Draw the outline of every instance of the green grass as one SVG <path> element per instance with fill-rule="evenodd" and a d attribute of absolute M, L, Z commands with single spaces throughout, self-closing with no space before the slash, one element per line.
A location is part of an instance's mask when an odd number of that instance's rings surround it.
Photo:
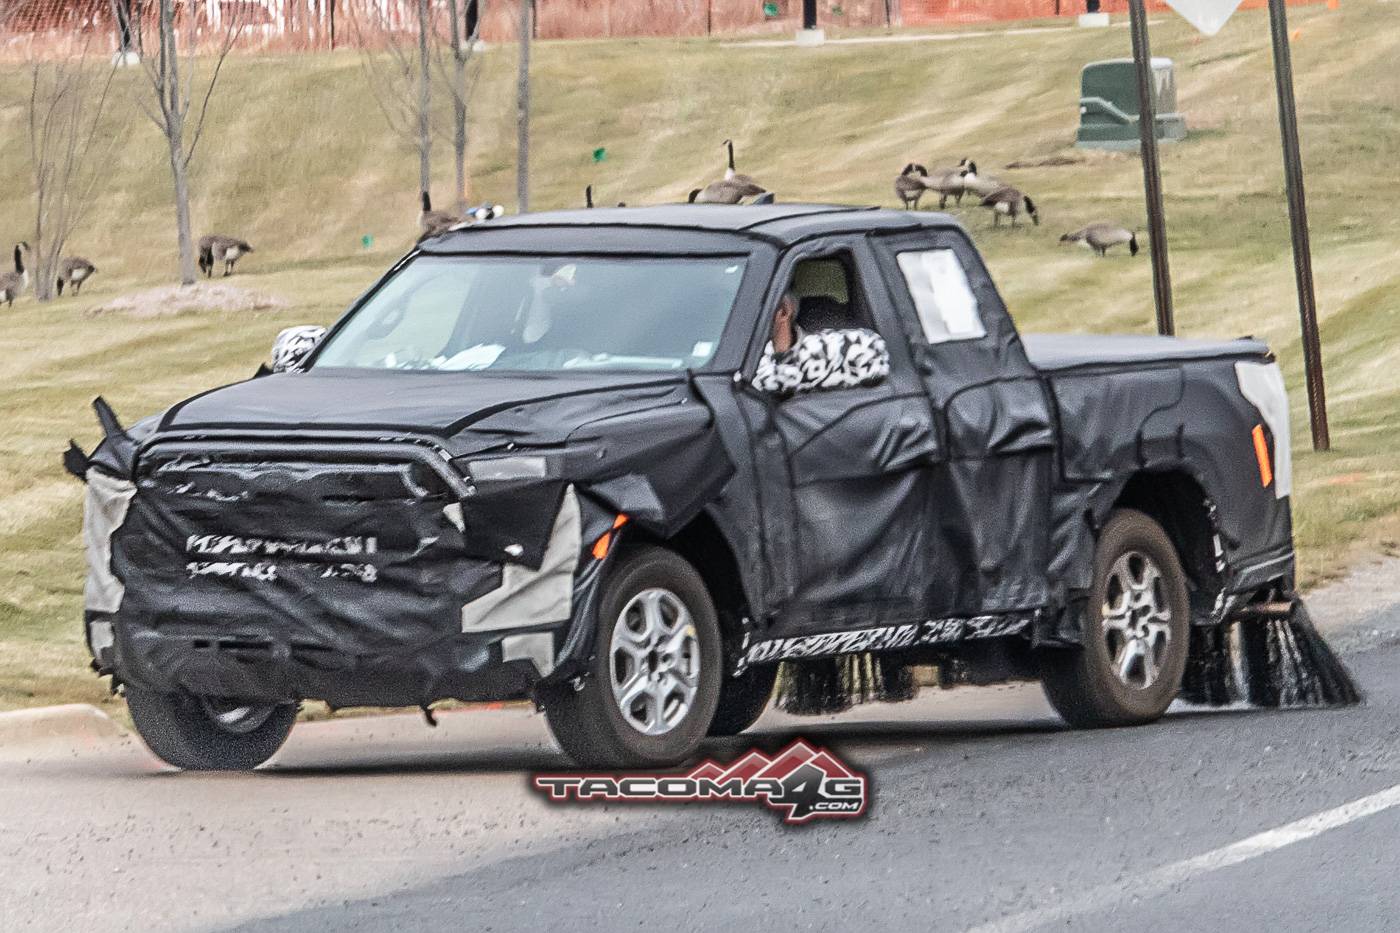
<path fill-rule="evenodd" d="M 0 313 L 0 707 L 101 698 L 101 684 L 87 673 L 80 638 L 80 486 L 60 471 L 57 454 L 71 435 L 89 447 L 98 436 L 87 402 L 100 392 L 130 421 L 210 385 L 243 378 L 258 364 L 278 328 L 297 322 L 328 322 L 410 243 L 415 232 L 416 157 L 385 131 L 355 53 L 231 59 L 193 174 L 195 230 L 238 234 L 257 246 L 232 282 L 287 297 L 294 309 L 278 313 L 193 315 L 151 320 L 81 314 L 101 299 L 171 281 L 175 267 L 169 185 L 159 137 L 124 93 L 112 115 L 115 142 L 86 223 L 71 245 L 101 269 L 82 296 Z M 1008 161 L 1073 152 L 1078 69 L 1086 61 L 1130 54 L 1126 29 L 814 49 L 731 47 L 711 40 L 542 43 L 535 55 L 534 207 L 577 206 L 591 181 L 601 203 L 674 201 L 718 174 L 723 137 L 734 137 L 742 167 L 788 199 L 891 204 L 893 174 L 909 160 L 945 165 L 965 156 L 1030 192 L 1043 208 L 1042 228 L 992 231 L 982 211 L 962 211 L 1024 329 L 1150 332 L 1153 318 L 1147 256 L 1102 260 L 1056 243 L 1060 233 L 1099 218 L 1143 226 L 1140 165 L 1134 156 L 1095 154 L 1077 166 L 1005 171 Z M 1342 569 L 1358 548 L 1393 546 L 1400 500 L 1389 422 L 1400 403 L 1400 174 L 1400 74 L 1393 66 L 1400 44 L 1388 6 L 1359 0 L 1338 11 L 1294 9 L 1295 59 L 1334 447 L 1326 456 L 1310 452 L 1266 20 L 1261 12 L 1240 12 L 1217 38 L 1201 40 L 1173 15 L 1153 25 L 1154 53 L 1176 59 L 1182 108 L 1195 135 L 1162 152 L 1179 333 L 1194 336 L 1260 335 L 1276 349 L 1294 391 L 1296 527 L 1304 579 L 1315 582 Z M 514 187 L 513 49 L 488 51 L 474 110 L 472 168 L 477 197 L 510 203 Z M 0 245 L 30 236 L 32 222 L 19 72 L 0 65 Z M 436 164 L 438 201 L 450 201 L 451 170 L 445 145 Z M 609 157 L 595 166 L 590 153 L 601 145 Z"/>

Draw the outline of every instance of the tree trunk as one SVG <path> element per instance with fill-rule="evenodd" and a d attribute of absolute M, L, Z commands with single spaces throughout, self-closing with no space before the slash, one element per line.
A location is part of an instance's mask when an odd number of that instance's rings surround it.
<path fill-rule="evenodd" d="M 188 175 L 188 162 L 183 143 L 184 125 L 183 86 L 180 79 L 178 46 L 173 13 L 173 0 L 160 0 L 160 54 L 166 70 L 161 104 L 164 120 L 163 130 L 167 140 L 175 200 L 179 257 L 180 283 L 189 286 L 197 280 L 190 217 Z"/>
<path fill-rule="evenodd" d="M 430 0 L 418 0 L 419 36 L 419 69 L 418 143 L 420 167 L 420 191 L 430 191 L 431 175 L 431 128 L 430 124 L 431 92 L 431 82 L 429 48 L 429 32 L 431 25 Z"/>
<path fill-rule="evenodd" d="M 50 192 L 47 173 L 41 168 L 36 155 L 35 168 L 35 188 L 36 214 L 30 273 L 36 300 L 44 302 L 54 297 L 54 283 L 51 277 L 52 267 L 56 265 L 56 260 L 51 260 L 47 247 L 47 233 L 45 222 L 48 212 Z M 37 71 L 34 78 L 36 94 L 39 80 Z M 31 138 L 31 148 L 38 141 Z"/>
<path fill-rule="evenodd" d="M 467 172 L 467 137 L 466 69 L 468 57 L 471 53 L 470 45 L 475 39 L 475 35 L 468 35 L 465 40 L 469 45 L 464 50 L 461 12 L 459 0 L 448 0 L 448 13 L 452 20 L 450 32 L 454 65 L 453 128 L 453 138 L 456 190 L 459 206 L 465 208 L 469 202 L 470 194 Z"/>
<path fill-rule="evenodd" d="M 36 246 L 32 254 L 30 274 L 36 300 L 42 302 L 46 302 L 55 298 L 56 284 L 56 275 L 59 258 L 58 253 L 61 248 L 55 248 L 52 252 L 42 249 L 43 239 L 36 232 Z"/>
<path fill-rule="evenodd" d="M 517 139 L 518 153 L 517 176 L 517 199 L 519 213 L 527 213 L 529 208 L 530 77 L 529 73 L 532 27 L 533 0 L 520 0 L 519 41 L 520 45 L 518 69 L 517 96 Z"/>
<path fill-rule="evenodd" d="M 179 258 L 180 282 L 183 286 L 196 283 L 196 270 L 189 201 L 188 171 L 183 156 L 183 145 L 178 135 L 172 135 L 170 142 L 171 163 L 175 200 Z"/>

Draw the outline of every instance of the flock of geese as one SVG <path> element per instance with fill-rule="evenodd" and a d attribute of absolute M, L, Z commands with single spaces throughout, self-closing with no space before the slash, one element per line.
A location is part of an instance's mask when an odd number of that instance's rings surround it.
<path fill-rule="evenodd" d="M 239 258 L 254 251 L 247 241 L 232 237 L 214 234 L 201 237 L 198 242 L 198 265 L 201 272 L 211 279 L 216 265 L 223 264 L 224 276 L 230 275 Z M 28 261 L 32 249 L 27 242 L 22 241 L 13 248 L 13 270 L 0 273 L 0 300 L 9 308 L 31 286 L 31 276 Z M 61 259 L 57 268 L 55 285 L 57 293 L 61 298 L 67 286 L 73 295 L 79 295 L 83 284 L 98 271 L 93 262 L 80 256 L 68 256 Z"/>
<path fill-rule="evenodd" d="M 1021 216 L 1028 216 L 1037 227 L 1040 222 L 1039 211 L 1032 199 L 1022 191 L 995 179 L 979 175 L 975 162 L 965 158 L 956 167 L 937 170 L 931 173 L 922 164 L 908 163 L 895 180 L 894 190 L 905 209 L 917 209 L 922 196 L 931 192 L 939 196 L 939 210 L 944 209 L 951 196 L 959 206 L 965 194 L 980 197 L 979 205 L 993 211 L 993 226 L 998 226 L 1002 217 L 1007 215 L 1014 227 Z M 1060 242 L 1077 243 L 1093 250 L 1102 257 L 1110 247 L 1125 245 L 1134 257 L 1139 251 L 1136 232 L 1114 222 L 1099 221 L 1060 237 Z"/>
<path fill-rule="evenodd" d="M 894 180 L 894 192 L 905 210 L 918 210 L 923 197 L 937 195 L 939 210 L 946 209 L 949 199 L 960 207 L 964 197 L 971 196 L 992 212 L 994 228 L 1006 216 L 1014 228 L 1024 216 L 1039 226 L 1041 213 L 1032 198 L 1018 188 L 979 173 L 976 162 L 964 157 L 956 166 L 929 170 L 921 163 L 908 163 Z M 722 144 L 728 156 L 724 176 L 688 193 L 688 202 L 708 204 L 773 204 L 776 195 L 749 175 L 737 172 L 733 140 L 726 139 Z M 503 205 L 486 203 L 457 213 L 433 209 L 429 191 L 420 191 L 419 242 L 459 225 L 485 222 L 506 213 Z M 1105 257 L 1111 247 L 1125 246 L 1134 257 L 1139 250 L 1136 232 L 1116 222 L 1100 221 L 1059 237 L 1061 242 L 1078 243 Z M 255 250 L 246 240 L 219 234 L 203 235 L 198 242 L 198 264 L 201 272 L 211 279 L 217 266 L 223 265 L 223 276 L 231 275 L 239 258 Z M 28 264 L 29 244 L 21 241 L 13 250 L 14 269 L 0 274 L 0 301 L 8 307 L 31 286 Z M 56 288 L 60 297 L 67 286 L 76 295 L 98 268 L 90 261 L 77 255 L 62 258 L 57 271 Z M 585 208 L 595 207 L 593 185 L 585 187 Z"/>
<path fill-rule="evenodd" d="M 1040 225 L 1040 212 L 1034 200 L 1023 191 L 998 179 L 980 174 L 975 161 L 965 158 L 955 166 L 930 171 L 921 163 L 908 163 L 894 180 L 894 192 L 904 210 L 917 210 L 924 196 L 938 195 L 938 209 L 946 209 L 951 198 L 958 207 L 967 196 L 978 198 L 976 203 L 992 212 L 994 228 L 1006 217 L 1014 228 L 1023 216 Z M 773 203 L 775 195 L 752 177 L 737 171 L 733 140 L 725 139 L 722 145 L 728 155 L 724 176 L 700 188 L 690 190 L 688 202 L 710 204 Z M 1126 246 L 1131 255 L 1137 255 L 1139 248 L 1136 232 L 1116 222 L 1099 221 L 1060 236 L 1060 242 L 1081 244 L 1103 257 L 1111 247 Z M 594 208 L 593 188 L 590 184 L 585 190 L 585 207 Z"/>
<path fill-rule="evenodd" d="M 13 252 L 13 270 L 0 273 L 0 300 L 9 308 L 13 307 L 14 301 L 27 290 L 30 284 L 30 272 L 26 262 L 31 252 L 30 244 L 23 241 L 15 245 Z M 79 294 L 82 284 L 97 271 L 93 263 L 82 257 L 72 256 L 61 259 L 56 276 L 56 289 L 61 296 L 66 285 L 71 287 L 73 295 Z"/>
<path fill-rule="evenodd" d="M 997 179 L 981 175 L 974 161 L 964 158 L 956 166 L 929 171 L 923 164 L 909 162 L 895 179 L 894 192 L 905 210 L 917 210 L 923 197 L 932 194 L 939 196 L 939 210 L 945 209 L 950 198 L 960 207 L 965 196 L 976 197 L 980 206 L 992 211 L 994 228 L 1006 216 L 1015 227 L 1023 216 L 1039 226 L 1040 212 L 1033 199 L 1022 191 Z M 727 166 L 723 177 L 690 192 L 688 199 L 691 203 L 732 204 L 749 203 L 772 203 L 775 195 L 750 176 L 736 171 L 733 140 L 725 140 L 722 144 L 727 153 Z M 1138 252 L 1137 233 L 1117 223 L 1100 221 L 1061 236 L 1061 242 L 1080 243 L 1104 257 L 1110 247 L 1126 245 L 1133 256 Z M 593 207 L 592 186 L 586 189 L 586 207 Z"/>
<path fill-rule="evenodd" d="M 960 207 L 965 196 L 977 197 L 979 205 L 992 211 L 993 227 L 999 226 L 1003 216 L 1015 227 L 1023 216 L 1040 225 L 1040 212 L 1033 199 L 1021 190 L 994 178 L 981 175 L 975 162 L 964 157 L 956 166 L 930 171 L 920 163 L 908 163 L 894 181 L 894 192 L 905 210 L 917 210 L 925 195 L 938 195 L 940 211 L 946 208 L 951 198 Z M 723 176 L 689 192 L 688 203 L 737 205 L 774 203 L 775 194 L 750 176 L 737 171 L 733 140 L 727 139 L 722 143 L 727 155 L 727 164 Z M 483 205 L 459 214 L 433 210 L 427 191 L 420 193 L 419 241 L 446 231 L 455 226 L 488 220 L 505 213 L 502 205 Z M 1061 236 L 1060 241 L 1081 244 L 1103 257 L 1111 247 L 1126 246 L 1133 256 L 1139 252 L 1136 232 L 1115 222 L 1100 221 Z M 595 208 L 594 189 L 590 183 L 584 190 L 584 208 Z M 617 207 L 625 207 L 627 202 L 618 202 Z"/>

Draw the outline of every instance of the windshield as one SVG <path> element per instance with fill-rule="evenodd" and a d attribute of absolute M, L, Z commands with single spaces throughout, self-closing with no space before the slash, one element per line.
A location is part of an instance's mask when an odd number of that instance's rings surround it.
<path fill-rule="evenodd" d="M 746 263 L 740 258 L 666 259 L 466 256 L 448 257 L 423 255 L 401 268 L 321 348 L 313 367 L 425 369 L 444 371 L 481 370 L 678 369 L 702 366 L 712 358 L 736 296 Z"/>

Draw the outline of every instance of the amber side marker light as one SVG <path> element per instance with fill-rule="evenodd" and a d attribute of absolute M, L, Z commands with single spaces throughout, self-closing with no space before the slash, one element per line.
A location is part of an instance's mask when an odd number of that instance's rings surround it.
<path fill-rule="evenodd" d="M 596 540 L 592 548 L 592 556 L 599 561 L 607 556 L 613 540 L 614 532 L 628 522 L 628 516 L 624 514 L 617 514 L 611 529 Z"/>
<path fill-rule="evenodd" d="M 1256 424 L 1252 431 L 1253 444 L 1260 475 L 1261 485 L 1267 487 L 1272 483 L 1273 475 L 1265 431 L 1262 425 Z"/>

